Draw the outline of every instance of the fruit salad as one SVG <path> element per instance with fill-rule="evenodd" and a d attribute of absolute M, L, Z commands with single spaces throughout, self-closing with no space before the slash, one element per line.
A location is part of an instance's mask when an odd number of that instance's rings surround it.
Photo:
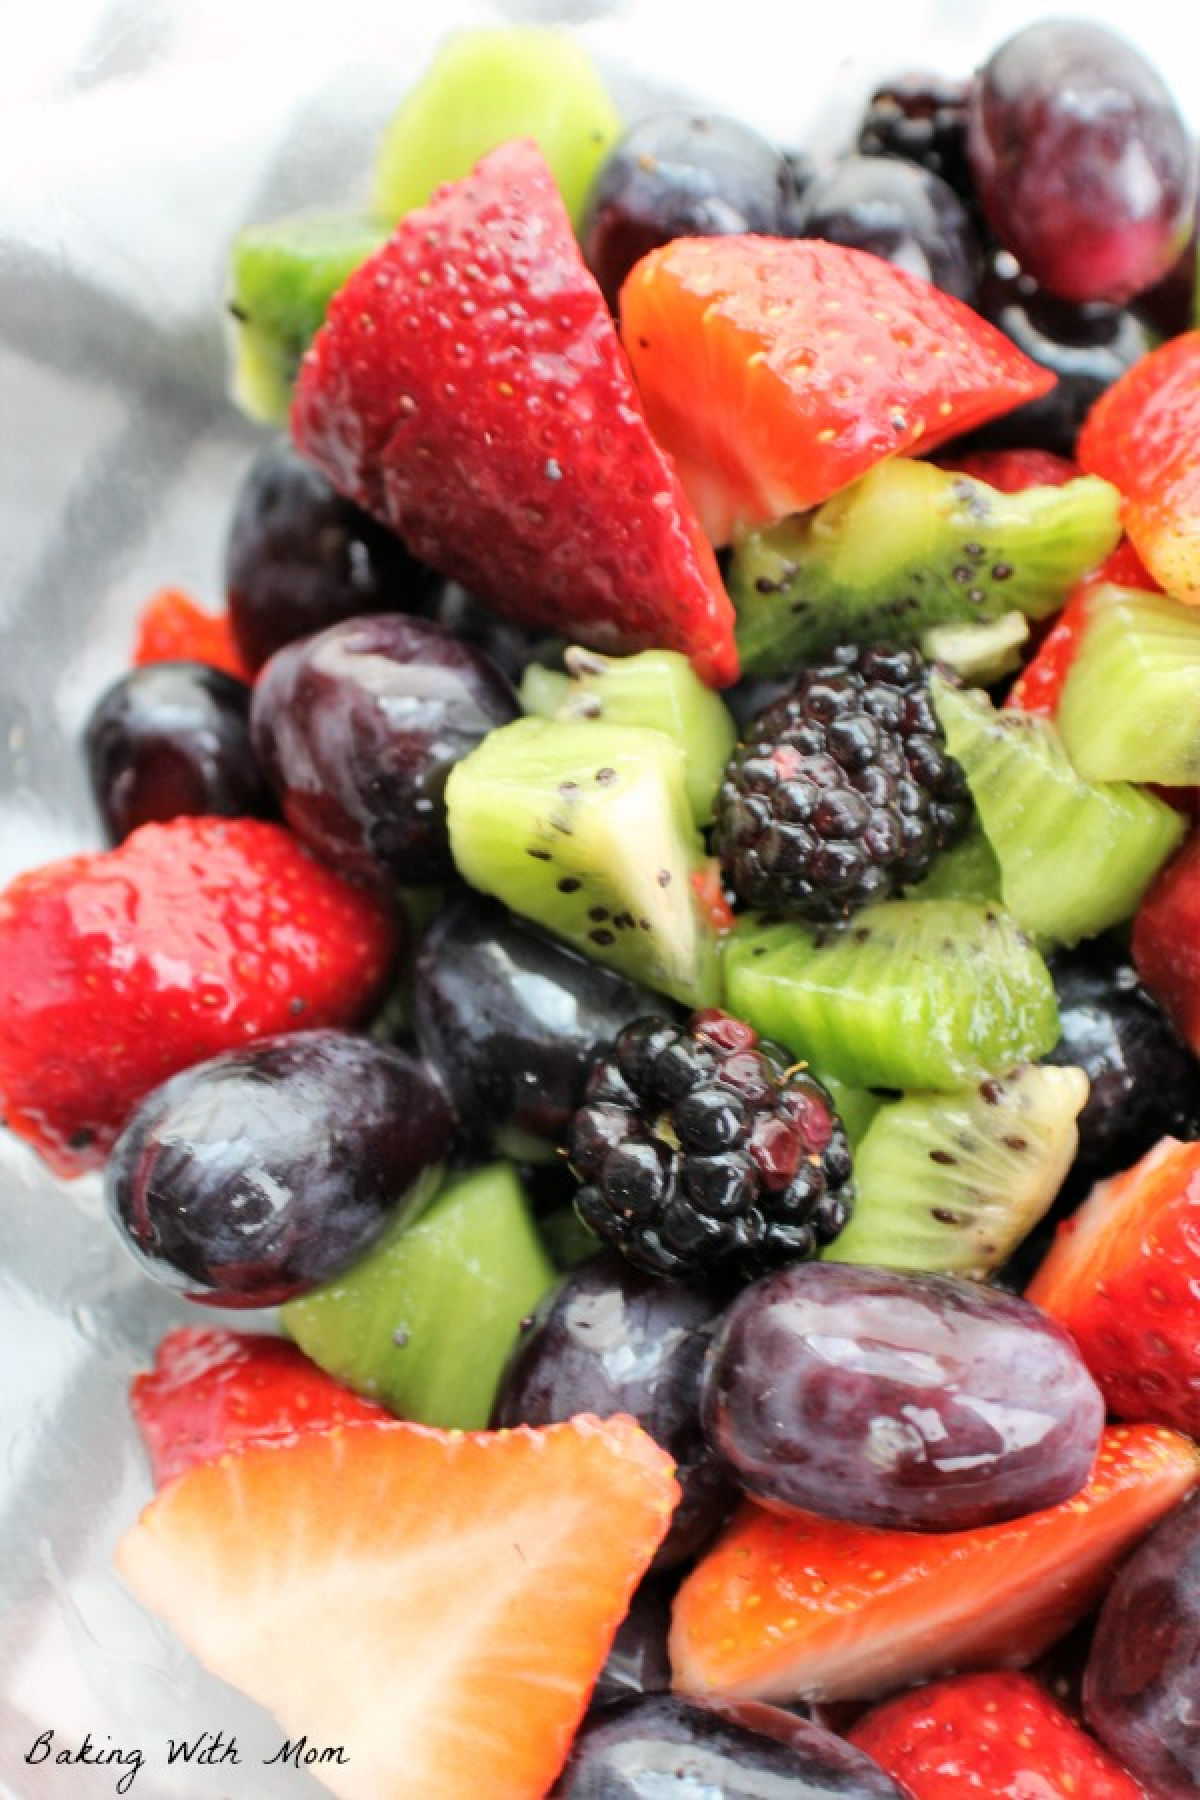
<path fill-rule="evenodd" d="M 771 124 L 770 106 L 664 90 L 591 30 L 472 20 L 424 49 L 370 134 L 314 177 L 311 144 L 221 237 L 224 359 L 189 363 L 187 333 L 140 344 L 140 421 L 166 479 L 199 415 L 221 453 L 197 469 L 216 577 L 194 582 L 167 515 L 136 594 L 118 552 L 144 499 L 108 482 L 112 666 L 70 665 L 75 834 L 61 843 L 33 807 L 52 798 L 16 704 L 8 736 L 25 822 L 0 900 L 0 1081 L 15 1376 L 11 1663 L 0 1789 L 34 1800 L 94 1792 L 399 1800 L 636 1800 L 698 1784 L 720 1799 L 1072 1795 L 1165 1800 L 1200 1791 L 1200 835 L 1200 327 L 1197 145 L 1155 61 L 1103 19 L 1006 19 L 953 66 L 848 70 L 845 125 Z M 58 651 L 50 559 L 25 585 Z"/>

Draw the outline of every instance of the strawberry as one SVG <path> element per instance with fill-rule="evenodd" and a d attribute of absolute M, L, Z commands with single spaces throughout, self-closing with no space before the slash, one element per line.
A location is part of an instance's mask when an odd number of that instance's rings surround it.
<path fill-rule="evenodd" d="M 335 299 L 299 373 L 292 411 L 294 441 L 339 490 L 396 529 L 418 556 L 458 580 L 503 614 L 607 651 L 662 646 L 686 652 L 703 678 L 719 686 L 737 678 L 733 615 L 713 557 L 669 464 L 649 432 L 605 301 L 584 264 L 551 173 L 533 142 L 516 141 L 491 152 L 465 180 L 445 185 L 428 205 L 405 216 L 387 244 L 355 273 Z"/>
<path fill-rule="evenodd" d="M 939 1682 L 892 1700 L 860 1719 L 847 1735 L 899 1782 L 917 1800 L 968 1800 L 973 1794 L 995 1800 L 1143 1800 L 1144 1790 L 1027 1675 L 1001 1672 L 969 1675 Z"/>
<path fill-rule="evenodd" d="M 1077 457 L 1084 470 L 1110 480 L 1125 497 L 1124 523 L 1129 536 L 1147 569 L 1166 592 L 1184 603 L 1200 604 L 1200 466 L 1194 450 L 1200 431 L 1200 329 L 1173 338 L 1137 362 L 1098 398 L 1087 416 L 1077 442 Z"/>
<path fill-rule="evenodd" d="M 944 468 L 966 474 L 1002 492 L 1017 493 L 1033 486 L 1060 486 L 1080 475 L 1081 471 L 1072 461 L 1047 450 L 1014 448 L 977 451 L 960 456 L 949 452 L 934 459 Z"/>
<path fill-rule="evenodd" d="M 1051 717 L 1057 712 L 1059 697 L 1087 624 L 1089 597 L 1100 587 L 1112 584 L 1150 591 L 1160 591 L 1127 537 L 1123 537 L 1102 563 L 1075 584 L 1065 605 L 1005 699 L 1004 707 Z"/>
<path fill-rule="evenodd" d="M 100 1166 L 133 1107 L 158 1083 L 191 1063 L 283 1030 L 359 1023 L 380 997 L 398 945 L 398 922 L 384 903 L 317 862 L 280 826 L 260 821 L 183 817 L 138 829 L 115 850 L 69 857 L 20 875 L 0 897 L 0 1093 L 6 1121 L 63 1176 Z"/>
<path fill-rule="evenodd" d="M 131 1386 L 131 1405 L 148 1453 L 156 1484 L 160 1487 L 194 1464 L 212 1460 L 245 1442 L 285 1438 L 359 1419 L 389 1419 L 388 1411 L 351 1392 L 311 1362 L 295 1345 L 281 1338 L 212 1328 L 176 1328 L 161 1341 L 153 1370 L 136 1375 Z"/>
<path fill-rule="evenodd" d="M 1142 981 L 1173 1020 L 1195 1053 L 1200 1054 L 1200 832 L 1194 832 L 1151 884 L 1134 921 L 1132 943 L 1134 964 Z"/>
<path fill-rule="evenodd" d="M 250 682 L 252 678 L 234 642 L 228 612 L 214 614 L 203 610 L 186 592 L 165 587 L 153 595 L 140 614 L 132 660 L 135 666 L 180 660 L 200 662 L 221 670 L 242 681 Z"/>
<path fill-rule="evenodd" d="M 562 1424 L 489 1433 L 445 1432 L 405 1422 L 361 1423 L 252 1446 L 186 1472 L 159 1493 L 118 1549 L 118 1567 L 143 1603 L 165 1619 L 206 1666 L 268 1707 L 291 1739 L 343 1748 L 345 1762 L 319 1768 L 320 1777 L 344 1800 L 541 1800 L 555 1780 L 630 1597 L 662 1538 L 679 1494 L 670 1459 L 631 1419 L 579 1417 Z"/>
<path fill-rule="evenodd" d="M 620 296 L 621 333 L 652 429 L 671 455 L 710 539 L 720 545 L 745 528 L 815 506 L 887 457 L 932 447 L 1049 390 L 1055 379 L 959 301 L 872 254 L 821 241 L 742 237 L 677 239 L 645 256 L 629 274 Z"/>
<path fill-rule="evenodd" d="M 1128 1171 L 1098 1184 L 1081 1207 L 1063 1222 L 1028 1291 L 1028 1297 L 1068 1328 L 1104 1395 L 1110 1412 L 1120 1419 L 1171 1425 L 1200 1437 L 1200 1145 L 1167 1138 Z"/>
<path fill-rule="evenodd" d="M 1030 1663 L 1084 1614 L 1104 1589 L 1116 1565 L 1143 1533 L 1200 1479 L 1200 1449 L 1180 1435 L 1151 1425 L 1108 1427 L 1091 1480 L 1077 1496 L 1055 1507 L 995 1526 L 951 1533 L 920 1534 L 861 1527 L 809 1514 L 777 1515 L 748 1502 L 684 1582 L 676 1599 L 670 1642 L 675 1685 L 682 1692 L 773 1700 L 868 1699 L 903 1684 L 963 1668 Z"/>

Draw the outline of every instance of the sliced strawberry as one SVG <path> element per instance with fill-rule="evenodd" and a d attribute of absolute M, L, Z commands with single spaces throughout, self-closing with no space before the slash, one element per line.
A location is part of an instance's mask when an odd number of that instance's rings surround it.
<path fill-rule="evenodd" d="M 186 592 L 165 587 L 153 595 L 139 615 L 132 661 L 135 666 L 178 660 L 201 662 L 249 683 L 252 678 L 233 640 L 230 618 L 227 612 L 215 614 L 205 611 Z"/>
<path fill-rule="evenodd" d="M 1105 560 L 1077 586 L 1077 590 L 1090 590 L 1101 585 L 1112 584 L 1153 592 L 1161 591 L 1159 584 L 1146 567 L 1130 539 L 1125 535 Z"/>
<path fill-rule="evenodd" d="M 181 817 L 135 830 L 116 850 L 65 858 L 21 875 L 0 896 L 0 1102 L 4 1120 L 65 1176 L 101 1165 L 131 1110 L 155 1085 L 192 1063 L 275 1032 L 359 1023 L 379 1001 L 399 943 L 398 922 L 384 900 L 347 882 L 311 857 L 280 825 L 254 820 Z"/>
<path fill-rule="evenodd" d="M 1200 1450 L 1182 1435 L 1152 1426 L 1116 1426 L 1106 1429 L 1093 1477 L 1079 1495 L 1056 1507 L 996 1526 L 948 1534 L 917 1534 L 858 1527 L 808 1514 L 784 1518 L 748 1503 L 683 1584 L 676 1601 L 670 1642 L 675 1685 L 682 1692 L 765 1699 L 837 1700 L 874 1697 L 898 1686 L 963 1668 L 1028 1664 L 1067 1630 L 1094 1603 L 1127 1550 L 1200 1479 Z"/>
<path fill-rule="evenodd" d="M 360 1423 L 250 1447 L 182 1474 L 159 1494 L 118 1549 L 118 1567 L 143 1603 L 164 1618 L 204 1664 L 272 1710 L 289 1738 L 343 1747 L 346 1762 L 317 1771 L 341 1800 L 540 1800 L 552 1785 L 629 1600 L 666 1530 L 678 1493 L 670 1459 L 630 1420 L 583 1417 L 544 1429 L 462 1434 L 398 1422 Z"/>
<path fill-rule="evenodd" d="M 1049 390 L 1055 379 L 962 303 L 874 255 L 821 241 L 743 237 L 677 239 L 641 259 L 627 278 L 620 297 L 621 332 L 652 428 L 677 465 L 684 486 L 712 542 L 723 545 L 739 530 L 815 506 L 889 456 L 927 449 Z"/>
<path fill-rule="evenodd" d="M 210 1461 L 248 1441 L 285 1438 L 359 1419 L 387 1420 L 389 1412 L 353 1393 L 316 1366 L 291 1343 L 281 1338 L 218 1329 L 180 1328 L 169 1333 L 159 1345 L 154 1369 L 136 1376 L 131 1385 L 131 1405 L 159 1487 L 196 1463 Z"/>
<path fill-rule="evenodd" d="M 944 468 L 967 474 L 999 491 L 1017 493 L 1033 486 L 1060 486 L 1079 476 L 1081 472 L 1077 465 L 1068 459 L 1046 450 L 1014 448 L 978 451 L 958 456 L 949 451 L 934 459 Z"/>
<path fill-rule="evenodd" d="M 1200 1054 L 1200 832 L 1194 832 L 1152 883 L 1135 918 L 1132 941 L 1134 962 L 1141 980 L 1169 1014 L 1195 1053 Z"/>
<path fill-rule="evenodd" d="M 710 859 L 703 868 L 693 873 L 691 880 L 692 887 L 714 930 L 720 935 L 733 929 L 735 917 L 722 883 L 719 863 L 714 859 Z"/>
<path fill-rule="evenodd" d="M 713 557 L 668 460 L 650 434 L 606 304 L 581 255 L 551 173 L 533 142 L 516 141 L 485 156 L 471 176 L 443 187 L 428 205 L 407 215 L 387 244 L 342 288 L 300 370 L 292 413 L 294 440 L 340 490 L 397 530 L 416 554 L 507 615 L 606 651 L 665 646 L 687 653 L 704 679 L 719 686 L 737 678 L 732 610 Z"/>
<path fill-rule="evenodd" d="M 1200 432 L 1200 331 L 1192 331 L 1170 340 L 1140 360 L 1099 397 L 1089 413 L 1077 441 L 1077 457 L 1084 470 L 1110 480 L 1125 496 L 1125 528 L 1145 566 L 1168 594 L 1188 604 L 1200 604 L 1200 465 L 1195 448 Z"/>
<path fill-rule="evenodd" d="M 1033 656 L 1011 688 L 1004 702 L 1005 709 L 1053 717 L 1057 709 L 1060 694 L 1087 623 L 1087 594 L 1076 593 L 1060 613 Z"/>
<path fill-rule="evenodd" d="M 1096 1186 L 1083 1206 L 1061 1224 L 1027 1296 L 1068 1328 L 1104 1395 L 1110 1412 L 1124 1420 L 1168 1424 L 1200 1437 L 1200 1144 L 1165 1139 L 1128 1171 Z"/>
<path fill-rule="evenodd" d="M 932 1684 L 888 1702 L 859 1721 L 847 1735 L 906 1788 L 915 1800 L 969 1800 L 969 1796 L 986 1796 L 988 1800 L 1143 1800 L 1144 1790 L 1028 1676 L 1005 1672 L 973 1674 Z"/>

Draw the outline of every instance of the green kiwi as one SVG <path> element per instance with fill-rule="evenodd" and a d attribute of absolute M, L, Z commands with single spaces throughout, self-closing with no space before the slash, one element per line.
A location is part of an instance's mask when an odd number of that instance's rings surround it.
<path fill-rule="evenodd" d="M 234 240 L 231 256 L 229 312 L 233 321 L 233 394 L 236 402 L 252 419 L 271 424 L 286 423 L 294 379 L 303 354 L 324 319 L 330 301 L 352 272 L 385 241 L 382 226 L 353 213 L 301 213 L 244 229 Z"/>
<path fill-rule="evenodd" d="M 1200 782 L 1200 611 L 1163 595 L 1105 585 L 1088 597 L 1085 626 L 1066 674 L 1055 717 L 1068 753 L 1080 774 L 1093 781 L 1130 780 L 1187 786 Z"/>
<path fill-rule="evenodd" d="M 1088 1097 L 1089 1080 L 1081 1068 L 1027 1064 L 953 1094 L 913 1093 L 880 1108 L 855 1151 L 855 1207 L 849 1223 L 822 1255 L 833 1261 L 948 1273 L 983 1281 L 1002 1265 L 1048 1210 L 1066 1177 L 1078 1145 L 1076 1121 Z"/>
<path fill-rule="evenodd" d="M 1056 611 L 1073 582 L 1109 552 L 1120 535 L 1120 497 L 1114 487 L 1095 477 L 1079 477 L 1059 487 L 1041 486 L 1008 495 L 968 476 L 912 459 L 887 460 L 813 511 L 748 534 L 734 549 L 727 583 L 738 613 L 737 640 L 745 673 L 783 673 L 837 643 L 920 638 L 932 627 L 991 621 L 1015 610 L 1036 619 Z"/>
<path fill-rule="evenodd" d="M 820 1070 L 858 1087 L 954 1091 L 1047 1053 L 1058 1042 L 1060 1028 L 1053 984 L 1044 962 L 1011 916 L 998 905 L 960 900 L 891 900 L 865 908 L 843 923 L 814 929 L 751 915 L 739 920 L 724 949 L 728 1009 Z"/>
<path fill-rule="evenodd" d="M 688 658 L 676 651 L 651 650 L 616 658 L 577 646 L 565 651 L 566 679 L 534 664 L 526 672 L 520 692 L 524 711 L 558 719 L 604 720 L 612 724 L 643 726 L 663 731 L 684 751 L 686 788 L 694 819 L 702 828 L 712 821 L 717 790 L 736 741 L 735 722 L 718 695 L 698 678 Z"/>
<path fill-rule="evenodd" d="M 557 1277 L 533 1223 L 530 1205 L 514 1170 L 503 1162 L 451 1179 L 416 1223 L 394 1228 L 347 1272 L 281 1308 L 281 1323 L 306 1354 L 338 1379 L 405 1418 L 448 1428 L 479 1429 L 487 1425 L 498 1382 L 521 1325 Z"/>
<path fill-rule="evenodd" d="M 464 880 L 553 932 L 597 961 L 694 1007 L 719 1004 L 721 989 L 715 929 L 692 881 L 711 868 L 688 806 L 683 751 L 665 732 L 638 726 L 526 717 L 492 732 L 453 768 L 445 791 L 451 850 Z"/>
<path fill-rule="evenodd" d="M 834 1075 L 811 1068 L 810 1073 L 822 1083 L 828 1091 L 843 1125 L 852 1148 L 860 1143 L 884 1101 L 882 1097 L 865 1088 L 854 1087 Z"/>
<path fill-rule="evenodd" d="M 973 819 L 962 839 L 936 856 L 927 876 L 907 890 L 906 898 L 926 900 L 957 899 L 1000 902 L 1002 898 L 1000 867 L 995 854 L 977 819 Z"/>
<path fill-rule="evenodd" d="M 1028 621 L 1021 612 L 1008 612 L 992 620 L 961 624 L 949 623 L 930 627 L 920 637 L 920 647 L 927 660 L 946 665 L 967 681 L 986 686 L 1016 671 L 1021 665 L 1023 649 L 1030 636 Z"/>
<path fill-rule="evenodd" d="M 954 689 L 935 675 L 931 690 L 950 754 L 963 768 L 982 827 L 999 862 L 1002 902 L 1025 929 L 1047 945 L 1070 945 L 1132 917 L 1151 879 L 1182 837 L 1184 821 L 1168 804 L 1126 782 L 1088 783 L 1076 773 L 1054 725 L 1048 719 L 1015 711 L 997 712 L 982 691 Z"/>
<path fill-rule="evenodd" d="M 486 152 L 511 138 L 535 138 L 554 175 L 574 224 L 578 226 L 593 176 L 622 130 L 622 121 L 589 55 L 573 37 L 549 27 L 499 26 L 457 32 L 445 38 L 426 74 L 410 92 L 385 130 L 374 167 L 371 211 L 390 223 L 428 200 L 439 183 L 464 177 Z"/>

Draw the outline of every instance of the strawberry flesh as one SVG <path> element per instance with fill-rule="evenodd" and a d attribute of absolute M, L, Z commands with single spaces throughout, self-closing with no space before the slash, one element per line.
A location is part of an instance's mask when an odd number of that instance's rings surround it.
<path fill-rule="evenodd" d="M 740 531 L 817 505 L 888 457 L 933 447 L 1050 389 L 1055 379 L 963 303 L 872 254 L 821 241 L 746 237 L 679 238 L 645 256 L 630 273 L 620 295 L 621 332 L 651 427 L 671 455 L 709 538 L 722 545 Z"/>
<path fill-rule="evenodd" d="M 245 1443 L 281 1439 L 359 1419 L 388 1419 L 386 1410 L 351 1392 L 311 1362 L 296 1346 L 281 1338 L 226 1330 L 182 1327 L 170 1332 L 159 1345 L 154 1369 L 137 1375 L 131 1385 L 131 1406 L 148 1454 L 157 1487 L 196 1464 L 211 1461 Z"/>
<path fill-rule="evenodd" d="M 139 615 L 132 660 L 135 667 L 167 661 L 195 661 L 220 670 L 248 683 L 252 678 L 234 642 L 229 614 L 204 611 L 186 592 L 165 587 L 154 594 Z"/>
<path fill-rule="evenodd" d="M 0 1099 L 6 1124 L 33 1145 L 58 1174 L 70 1176 L 101 1165 L 134 1106 L 156 1085 L 189 1065 L 279 1031 L 358 1024 L 379 1000 L 399 944 L 398 920 L 384 902 L 320 865 L 280 826 L 263 821 L 182 817 L 137 829 L 115 850 L 66 858 L 25 873 L 0 894 Z"/>
<path fill-rule="evenodd" d="M 394 528 L 416 554 L 507 616 L 609 652 L 666 646 L 686 653 L 706 682 L 724 686 L 738 677 L 732 610 L 713 557 L 669 463 L 650 434 L 605 302 L 582 259 L 554 180 L 535 144 L 520 139 L 491 152 L 465 180 L 443 186 L 428 205 L 410 214 L 338 294 L 298 376 L 291 421 L 295 442 L 341 492 Z"/>

